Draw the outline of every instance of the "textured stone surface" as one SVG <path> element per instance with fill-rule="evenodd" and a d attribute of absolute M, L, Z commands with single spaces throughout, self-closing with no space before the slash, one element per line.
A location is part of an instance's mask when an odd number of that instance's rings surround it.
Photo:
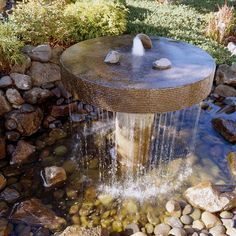
<path fill-rule="evenodd" d="M 219 65 L 219 66 L 216 72 L 216 78 L 215 76 L 216 83 L 217 85 L 222 84 L 227 84 L 232 86 L 236 86 L 236 71 L 233 71 L 231 67 L 229 65 L 223 64 L 224 65 Z"/>
<path fill-rule="evenodd" d="M 35 86 L 40 86 L 44 84 L 53 82 L 61 80 L 61 78 L 60 67 L 57 65 L 52 63 L 48 63 L 32 62 L 32 65 L 29 71 L 29 74 L 32 78 L 34 87 Z"/>
<path fill-rule="evenodd" d="M 23 90 L 27 90 L 31 89 L 32 85 L 31 77 L 28 76 L 28 75 L 17 73 L 11 73 L 10 76 L 13 80 L 17 88 Z"/>
<path fill-rule="evenodd" d="M 184 194 L 189 203 L 195 207 L 212 213 L 231 209 L 236 206 L 236 194 L 233 192 L 222 193 L 217 190 L 210 182 L 204 182 L 197 185 L 186 190 Z"/>
<path fill-rule="evenodd" d="M 50 187 L 58 184 L 66 180 L 67 178 L 66 172 L 65 172 L 64 168 L 55 166 L 50 166 L 52 167 L 46 167 L 44 170 L 44 186 L 46 187 Z"/>
<path fill-rule="evenodd" d="M 53 93 L 49 90 L 36 87 L 24 93 L 24 97 L 25 101 L 31 104 L 33 104 L 42 103 L 46 101 L 51 97 L 53 96 Z"/>
<path fill-rule="evenodd" d="M 94 228 L 88 229 L 75 225 L 71 226 L 69 226 L 60 234 L 57 235 L 59 236 L 108 236 L 107 232 L 100 227 L 96 227 Z"/>
<path fill-rule="evenodd" d="M 3 76 L 0 80 L 0 88 L 5 88 L 10 86 L 14 83 L 13 82 L 10 76 Z"/>
<path fill-rule="evenodd" d="M 35 146 L 32 145 L 23 140 L 20 140 L 17 144 L 16 148 L 12 155 L 11 164 L 20 164 L 24 163 L 28 161 L 30 156 L 36 151 Z"/>
<path fill-rule="evenodd" d="M 32 59 L 30 60 L 42 62 L 47 62 L 51 59 L 52 55 L 52 50 L 50 46 L 46 44 L 44 45 L 39 45 L 36 47 L 30 49 L 32 50 L 28 50 L 27 52 L 28 56 Z"/>
<path fill-rule="evenodd" d="M 132 47 L 133 37 L 128 35 L 122 36 L 98 38 L 81 42 L 65 50 L 61 56 L 63 82 L 67 89 L 77 98 L 84 102 L 110 111 L 114 111 L 130 113 L 152 113 L 178 110 L 198 103 L 208 96 L 211 90 L 215 69 L 215 62 L 208 54 L 192 45 L 181 42 L 176 43 L 172 40 L 164 38 L 152 38 L 153 48 L 149 50 L 146 56 L 140 58 L 140 66 L 133 67 L 135 62 L 130 52 Z M 104 59 L 107 53 L 112 47 L 122 54 L 122 59 L 120 65 L 108 65 L 104 63 Z M 159 71 L 152 69 L 152 64 L 157 56 L 161 58 L 167 57 L 172 63 L 172 69 Z M 94 53 L 96 53 L 96 60 L 94 60 Z"/>
<path fill-rule="evenodd" d="M 41 203 L 41 201 L 37 199 L 32 199 L 20 203 L 20 204 L 16 206 L 16 210 L 15 211 L 10 217 L 11 218 L 9 219 L 22 221 L 29 225 L 36 226 L 42 226 L 49 229 L 53 231 L 60 230 L 62 226 L 65 222 L 63 218 L 57 217 L 57 216 L 53 211 Z"/>
<path fill-rule="evenodd" d="M 216 118 L 212 120 L 212 124 L 215 130 L 221 134 L 227 141 L 234 143 L 236 142 L 236 121 L 223 119 L 224 118 Z"/>
<path fill-rule="evenodd" d="M 6 95 L 6 96 L 9 102 L 14 105 L 20 105 L 24 103 L 24 100 L 18 90 L 9 88 L 8 90 L 7 88 Z"/>
<path fill-rule="evenodd" d="M 11 106 L 5 97 L 2 91 L 0 91 L 0 116 L 10 111 L 11 110 Z"/>
<path fill-rule="evenodd" d="M 234 89 L 234 88 L 227 85 L 223 85 L 221 84 L 219 85 L 215 88 L 214 93 L 215 93 L 222 97 L 236 97 L 236 89 Z"/>
<path fill-rule="evenodd" d="M 3 200 L 7 202 L 8 203 L 15 203 L 18 199 L 19 201 L 20 196 L 19 192 L 12 188 L 7 187 L 7 188 L 4 189 L 0 194 L 0 200 Z"/>

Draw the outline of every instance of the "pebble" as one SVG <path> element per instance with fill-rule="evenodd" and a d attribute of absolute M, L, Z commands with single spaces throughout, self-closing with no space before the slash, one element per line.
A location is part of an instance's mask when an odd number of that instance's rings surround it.
<path fill-rule="evenodd" d="M 172 227 L 173 228 L 182 228 L 183 226 L 182 222 L 176 217 L 169 217 L 166 219 L 166 223 Z"/>
<path fill-rule="evenodd" d="M 166 58 L 162 58 L 158 60 L 157 59 L 154 63 L 153 61 L 153 68 L 156 69 L 163 70 L 170 69 L 172 64 L 170 60 Z"/>
<path fill-rule="evenodd" d="M 185 233 L 184 229 L 180 228 L 174 228 L 170 230 L 169 235 L 178 236 L 186 236 L 186 231 Z"/>
<path fill-rule="evenodd" d="M 204 233 L 201 232 L 199 236 L 208 236 L 208 234 Z"/>
<path fill-rule="evenodd" d="M 9 88 L 8 90 L 7 88 L 6 95 L 6 96 L 9 102 L 14 105 L 20 105 L 24 103 L 24 101 L 21 95 L 18 91 L 19 90 Z"/>
<path fill-rule="evenodd" d="M 154 231 L 154 226 L 152 224 L 148 223 L 145 225 L 146 232 L 149 234 L 152 234 Z"/>
<path fill-rule="evenodd" d="M 108 53 L 104 61 L 106 63 L 111 64 L 115 64 L 119 63 L 121 55 L 119 52 L 112 50 L 109 52 Z"/>
<path fill-rule="evenodd" d="M 67 148 L 66 147 L 62 145 L 63 146 L 59 146 L 54 149 L 54 154 L 59 157 L 62 156 L 64 156 L 67 152 Z"/>
<path fill-rule="evenodd" d="M 9 77 L 11 76 L 3 76 L 0 80 L 0 88 L 5 88 L 12 85 L 13 82 L 11 78 Z"/>
<path fill-rule="evenodd" d="M 178 201 L 174 200 L 171 200 L 167 202 L 166 205 L 166 209 L 169 213 L 173 212 L 181 210 L 180 209 L 180 205 Z"/>
<path fill-rule="evenodd" d="M 171 229 L 172 228 L 168 225 L 164 223 L 163 223 L 156 225 L 156 226 L 154 230 L 154 234 L 157 236 L 168 236 L 169 232 Z"/>
<path fill-rule="evenodd" d="M 225 234 L 226 230 L 224 226 L 222 225 L 217 225 L 215 226 L 209 230 L 209 233 L 213 235 L 211 236 L 218 236 L 220 234 Z"/>
<path fill-rule="evenodd" d="M 187 204 L 184 208 L 182 214 L 184 215 L 188 215 L 192 213 L 193 211 L 193 207 L 189 204 Z"/>
<path fill-rule="evenodd" d="M 215 215 L 209 212 L 204 211 L 201 217 L 201 218 L 203 222 L 208 229 L 220 224 L 222 224 L 219 218 Z"/>
<path fill-rule="evenodd" d="M 232 213 L 228 211 L 224 211 L 220 213 L 220 217 L 223 219 L 232 219 L 233 217 L 233 213 Z"/>
<path fill-rule="evenodd" d="M 221 220 L 223 224 L 226 228 L 235 227 L 236 225 L 236 221 L 233 219 L 223 219 Z"/>
<path fill-rule="evenodd" d="M 195 208 L 191 214 L 190 215 L 193 219 L 194 220 L 199 220 L 201 217 L 201 210 L 196 208 Z"/>
<path fill-rule="evenodd" d="M 227 235 L 231 236 L 235 236 L 236 234 L 236 228 L 228 228 L 226 232 Z"/>
<path fill-rule="evenodd" d="M 142 232 L 138 232 L 131 235 L 132 236 L 148 236 L 144 233 Z"/>
<path fill-rule="evenodd" d="M 138 225 L 134 223 L 130 224 L 126 226 L 126 230 L 132 230 L 133 233 L 139 232 L 140 230 Z"/>
<path fill-rule="evenodd" d="M 4 189 L 6 185 L 6 181 L 7 182 L 5 177 L 1 174 L 0 175 L 0 190 Z"/>
<path fill-rule="evenodd" d="M 201 230 L 205 228 L 205 227 L 204 223 L 200 220 L 197 220 L 193 221 L 193 223 L 192 227 L 195 229 Z"/>
<path fill-rule="evenodd" d="M 188 225 L 192 224 L 193 220 L 193 218 L 187 215 L 183 215 L 183 217 L 182 215 L 180 219 L 183 224 Z"/>

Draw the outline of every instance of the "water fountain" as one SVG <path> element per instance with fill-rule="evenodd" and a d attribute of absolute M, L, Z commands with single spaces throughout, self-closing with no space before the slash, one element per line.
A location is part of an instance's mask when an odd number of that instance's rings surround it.
<path fill-rule="evenodd" d="M 81 42 L 67 49 L 63 54 L 61 58 L 63 81 L 68 90 L 77 98 L 85 103 L 93 105 L 107 111 L 115 112 L 115 151 L 113 155 L 125 170 L 126 178 L 136 172 L 142 173 L 152 165 L 160 165 L 162 161 L 171 160 L 175 154 L 174 148 L 183 117 L 193 116 L 195 120 L 191 135 L 194 135 L 200 111 L 199 107 L 193 106 L 198 104 L 210 94 L 216 65 L 213 58 L 204 51 L 190 44 L 162 37 L 148 37 L 141 34 L 135 37 L 127 35 L 112 37 L 104 37 Z M 114 50 L 117 57 L 110 63 L 105 63 L 104 60 L 109 52 L 110 57 Z M 194 147 L 194 139 L 191 143 L 189 147 Z M 191 108 L 188 112 L 185 108 Z M 131 187 L 130 191 L 135 192 Z"/>

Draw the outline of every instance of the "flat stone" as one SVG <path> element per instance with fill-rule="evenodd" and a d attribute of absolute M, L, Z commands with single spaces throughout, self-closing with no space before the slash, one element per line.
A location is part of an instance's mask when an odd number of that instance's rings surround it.
<path fill-rule="evenodd" d="M 13 89 L 9 88 L 8 90 L 7 88 L 6 95 L 6 96 L 9 102 L 14 105 L 20 105 L 24 103 L 24 100 L 21 95 L 17 89 Z"/>
<path fill-rule="evenodd" d="M 0 80 L 0 88 L 5 88 L 10 86 L 14 83 L 13 82 L 10 76 L 3 76 Z"/>
<path fill-rule="evenodd" d="M 231 152 L 227 154 L 227 159 L 229 168 L 232 175 L 236 176 L 236 152 Z"/>
<path fill-rule="evenodd" d="M 46 44 L 42 45 L 40 45 L 36 47 L 32 48 L 32 49 L 27 51 L 28 56 L 32 59 L 31 60 L 35 61 L 44 62 L 48 62 L 52 57 L 52 50 L 50 46 Z"/>
<path fill-rule="evenodd" d="M 170 69 L 172 64 L 170 60 L 166 58 L 162 58 L 154 62 L 153 63 L 153 68 L 156 69 L 163 70 Z"/>
<path fill-rule="evenodd" d="M 36 86 L 40 86 L 44 84 L 53 82 L 58 81 L 62 80 L 61 79 L 60 67 L 57 65 L 52 63 L 48 63 L 32 62 L 32 65 L 29 71 L 29 75 L 32 77 L 33 85 Z"/>
<path fill-rule="evenodd" d="M 19 201 L 20 196 L 19 192 L 12 188 L 7 187 L 7 188 L 4 189 L 0 194 L 0 200 L 3 200 L 7 202 L 8 203 L 15 203 L 18 199 Z"/>
<path fill-rule="evenodd" d="M 24 98 L 27 103 L 34 104 L 38 104 L 46 102 L 47 100 L 53 96 L 53 94 L 50 90 L 44 89 L 38 87 L 34 87 L 34 88 L 24 93 Z"/>
<path fill-rule="evenodd" d="M 22 202 L 16 206 L 15 211 L 10 217 L 10 219 L 14 220 L 18 220 L 24 222 L 28 225 L 33 226 L 38 226 L 38 227 L 42 226 L 49 229 L 53 231 L 59 231 L 65 223 L 64 219 L 59 217 L 50 209 L 44 205 L 42 203 L 40 200 L 33 198 L 33 199 Z"/>
<path fill-rule="evenodd" d="M 216 78 L 215 76 L 216 83 L 217 85 L 222 84 L 226 84 L 232 86 L 236 86 L 236 71 L 232 70 L 232 67 L 228 65 L 224 64 L 221 65 L 220 64 L 216 72 Z"/>
<path fill-rule="evenodd" d="M 77 225 L 72 225 L 74 226 L 69 226 L 61 233 L 56 236 L 108 236 L 108 234 L 104 228 L 103 230 L 100 226 L 88 229 L 86 228 L 81 227 Z"/>
<path fill-rule="evenodd" d="M 0 91 L 0 116 L 1 116 L 10 111 L 11 111 L 12 107 L 11 109 L 11 106 L 5 97 L 2 91 Z"/>
<path fill-rule="evenodd" d="M 160 235 L 164 236 L 168 236 L 169 234 L 170 229 L 171 231 L 171 227 L 168 225 L 164 223 L 162 223 L 157 225 L 156 225 L 154 230 L 154 234 L 157 236 L 162 236 Z"/>
<path fill-rule="evenodd" d="M 6 121 L 5 125 L 8 130 L 11 130 L 16 129 L 21 135 L 25 136 L 29 136 L 37 132 L 41 125 L 43 118 L 43 114 L 41 109 L 40 108 L 36 108 L 35 111 L 31 112 L 22 112 L 18 110 L 13 111 L 7 115 Z"/>
<path fill-rule="evenodd" d="M 187 189 L 184 194 L 185 198 L 187 199 L 189 203 L 195 207 L 212 213 L 221 211 L 225 210 L 229 210 L 236 206 L 236 194 L 233 192 L 222 193 L 218 191 L 219 190 L 215 188 L 212 183 L 208 182 L 203 182 L 193 187 Z"/>
<path fill-rule="evenodd" d="M 192 224 L 193 220 L 193 218 L 191 216 L 187 215 L 182 215 L 180 219 L 183 224 L 188 225 Z"/>
<path fill-rule="evenodd" d="M 13 80 L 17 88 L 21 90 L 27 90 L 31 89 L 32 85 L 32 81 L 30 76 L 23 74 L 15 73 L 11 73 L 10 76 Z"/>
<path fill-rule="evenodd" d="M 64 182 L 67 178 L 66 172 L 65 172 L 64 168 L 55 166 L 50 166 L 52 167 L 46 167 L 44 170 L 44 174 L 42 174 L 42 175 L 44 182 L 44 186 L 46 187 L 50 187 L 58 184 Z"/>
<path fill-rule="evenodd" d="M 11 164 L 21 164 L 25 163 L 29 161 L 29 157 L 36 151 L 35 146 L 32 145 L 23 140 L 20 140 L 17 144 L 16 148 L 12 155 Z"/>
<path fill-rule="evenodd" d="M 223 118 L 216 118 L 212 120 L 212 124 L 215 130 L 219 133 L 228 141 L 233 143 L 236 142 L 236 121 L 231 120 L 227 120 Z"/>
<path fill-rule="evenodd" d="M 234 88 L 227 85 L 219 84 L 221 85 L 219 85 L 215 88 L 214 93 L 222 97 L 236 97 L 236 89 L 234 89 Z"/>

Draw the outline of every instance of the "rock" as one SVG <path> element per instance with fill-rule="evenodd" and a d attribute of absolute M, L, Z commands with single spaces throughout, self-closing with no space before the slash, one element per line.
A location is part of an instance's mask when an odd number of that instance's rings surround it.
<path fill-rule="evenodd" d="M 163 70 L 170 69 L 172 64 L 170 60 L 166 58 L 162 58 L 158 60 L 157 59 L 154 63 L 153 61 L 153 67 L 154 69 Z"/>
<path fill-rule="evenodd" d="M 64 182 L 67 178 L 66 172 L 65 171 L 62 167 L 52 166 L 50 167 L 46 167 L 44 170 L 44 177 L 42 174 L 42 176 L 44 180 L 44 186 L 46 187 L 50 187 L 58 184 Z"/>
<path fill-rule="evenodd" d="M 194 229 L 201 230 L 205 228 L 205 224 L 200 220 L 194 220 L 192 226 Z"/>
<path fill-rule="evenodd" d="M 7 115 L 5 125 L 8 130 L 11 130 L 16 129 L 21 135 L 25 136 L 29 136 L 37 132 L 41 125 L 43 118 L 43 114 L 40 108 L 36 108 L 35 111 L 31 112 L 22 112 L 18 110 L 13 111 Z"/>
<path fill-rule="evenodd" d="M 132 234 L 139 232 L 140 230 L 138 225 L 134 223 L 127 225 L 125 229 L 127 230 L 131 230 Z"/>
<path fill-rule="evenodd" d="M 61 78 L 60 67 L 57 65 L 52 63 L 48 63 L 32 62 L 32 65 L 29 71 L 29 74 L 32 78 L 34 87 L 35 86 L 40 86 L 44 84 L 53 82 L 61 80 Z"/>
<path fill-rule="evenodd" d="M 0 80 L 0 88 L 5 88 L 10 86 L 14 83 L 13 82 L 10 76 L 3 76 Z"/>
<path fill-rule="evenodd" d="M 212 213 L 221 211 L 225 210 L 229 210 L 236 206 L 236 194 L 233 192 L 222 193 L 217 190 L 210 182 L 203 182 L 193 187 L 187 189 L 184 194 L 185 198 L 187 199 L 190 204 L 197 208 L 199 208 Z"/>
<path fill-rule="evenodd" d="M 216 78 L 215 76 L 216 83 L 217 85 L 222 84 L 226 84 L 232 86 L 236 86 L 236 71 L 232 70 L 232 67 L 234 70 L 234 66 L 230 67 L 229 65 L 223 64 L 221 66 L 220 64 L 216 72 Z"/>
<path fill-rule="evenodd" d="M 180 219 L 183 224 L 188 225 L 192 224 L 193 220 L 193 218 L 188 215 L 183 215 L 183 217 L 182 215 Z"/>
<path fill-rule="evenodd" d="M 236 97 L 236 89 L 234 89 L 234 88 L 227 85 L 219 85 L 215 88 L 214 93 L 222 97 Z"/>
<path fill-rule="evenodd" d="M 21 164 L 25 163 L 29 161 L 29 157 L 36 151 L 35 146 L 32 145 L 23 140 L 20 140 L 17 144 L 16 148 L 12 155 L 11 164 Z"/>
<path fill-rule="evenodd" d="M 99 201 L 100 199 L 101 204 L 105 206 L 109 206 L 112 202 L 113 201 L 113 197 L 111 195 L 107 194 L 100 194 L 98 197 Z"/>
<path fill-rule="evenodd" d="M 236 121 L 231 120 L 227 120 L 223 118 L 215 118 L 212 120 L 212 124 L 215 130 L 219 133 L 228 141 L 234 143 L 236 142 Z"/>
<path fill-rule="evenodd" d="M 226 228 L 235 227 L 236 227 L 236 220 L 232 219 L 223 219 L 221 220 L 223 224 Z"/>
<path fill-rule="evenodd" d="M 4 137 L 0 137 L 0 159 L 2 159 L 6 157 L 6 142 Z"/>
<path fill-rule="evenodd" d="M 227 159 L 229 168 L 232 175 L 236 176 L 236 152 L 231 152 L 227 154 Z"/>
<path fill-rule="evenodd" d="M 209 212 L 206 211 L 202 213 L 202 217 L 201 218 L 207 229 L 213 228 L 214 226 L 222 224 L 219 218 L 215 215 Z"/>
<path fill-rule="evenodd" d="M 8 187 L 4 189 L 0 194 L 0 200 L 3 200 L 7 202 L 8 203 L 13 203 L 17 201 L 18 199 L 19 201 L 20 196 L 19 192 L 12 188 L 11 188 Z"/>
<path fill-rule="evenodd" d="M 86 228 L 81 227 L 77 225 L 72 225 L 74 226 L 69 226 L 61 233 L 57 236 L 108 236 L 108 234 L 106 230 L 101 228 L 100 226 L 88 229 Z"/>
<path fill-rule="evenodd" d="M 24 222 L 28 225 L 33 226 L 42 226 L 49 229 L 53 231 L 57 231 L 60 230 L 65 223 L 64 219 L 59 217 L 50 209 L 41 203 L 41 201 L 33 198 L 33 199 L 22 202 L 15 207 L 15 211 L 10 217 L 10 219 L 15 220 L 23 221 Z"/>
<path fill-rule="evenodd" d="M 20 137 L 20 133 L 15 131 L 9 131 L 5 133 L 5 135 L 7 139 L 7 140 L 15 142 L 19 140 Z"/>
<path fill-rule="evenodd" d="M 0 13 L 4 11 L 4 9 L 6 6 L 7 0 L 1 0 L 0 3 Z"/>
<path fill-rule="evenodd" d="M 5 177 L 1 174 L 0 175 L 0 191 L 5 188 L 6 184 L 6 182 L 7 182 Z"/>
<path fill-rule="evenodd" d="M 66 146 L 62 145 L 57 147 L 54 149 L 54 154 L 59 157 L 62 156 L 64 156 L 67 152 L 68 151 Z"/>
<path fill-rule="evenodd" d="M 186 236 L 186 231 L 185 233 L 184 229 L 180 228 L 174 228 L 170 230 L 169 235 L 178 236 Z"/>
<path fill-rule="evenodd" d="M 51 115 L 54 117 L 60 117 L 67 116 L 71 113 L 69 112 L 76 111 L 78 108 L 77 104 L 78 103 L 74 102 L 72 103 L 71 103 L 67 105 L 53 106 L 51 111 Z"/>
<path fill-rule="evenodd" d="M 11 73 L 14 73 L 25 74 L 25 73 L 29 68 L 31 65 L 31 60 L 29 56 L 28 58 L 28 56 L 24 54 L 24 58 L 22 62 L 19 64 L 17 64 L 13 65 L 12 70 L 11 68 Z"/>
<path fill-rule="evenodd" d="M 149 36 L 145 34 L 139 33 L 141 34 L 137 34 L 136 38 L 137 36 L 141 41 L 143 45 L 144 48 L 147 49 L 151 49 L 153 47 L 152 42 Z"/>
<path fill-rule="evenodd" d="M 60 57 L 62 53 L 64 50 L 64 48 L 60 46 L 54 46 L 56 47 L 52 48 L 52 59 L 51 57 L 50 62 L 52 62 L 52 63 L 60 65 Z"/>
<path fill-rule="evenodd" d="M 236 106 L 236 97 L 228 97 L 224 99 L 223 102 L 224 104 L 232 106 Z"/>
<path fill-rule="evenodd" d="M 11 109 L 11 106 L 5 97 L 2 91 L 0 91 L 0 116 L 1 116 L 10 111 L 11 111 L 12 107 Z"/>
<path fill-rule="evenodd" d="M 14 105 L 18 105 L 18 106 L 23 104 L 24 102 L 23 97 L 22 99 L 20 92 L 19 94 L 18 90 L 14 89 L 9 88 L 11 89 L 7 89 L 6 94 L 6 96 L 9 102 Z"/>
<path fill-rule="evenodd" d="M 119 63 L 121 55 L 119 52 L 112 50 L 110 51 L 109 51 L 104 61 L 106 63 L 111 64 L 115 64 Z"/>
<path fill-rule="evenodd" d="M 132 236 L 148 236 L 144 233 L 142 232 L 138 232 L 131 235 Z"/>
<path fill-rule="evenodd" d="M 173 212 L 178 211 L 180 210 L 180 206 L 179 202 L 174 200 L 171 200 L 167 202 L 166 205 L 166 209 L 169 213 Z"/>
<path fill-rule="evenodd" d="M 32 50 L 27 50 L 27 54 L 31 59 L 31 60 L 35 61 L 44 62 L 48 62 L 52 57 L 52 50 L 50 46 L 46 44 L 44 45 L 40 45 L 31 49 Z"/>
<path fill-rule="evenodd" d="M 7 220 L 3 218 L 1 218 L 0 221 L 0 235 L 2 236 L 6 236 L 11 235 L 11 230 L 10 228 Z M 0 13 L 1 11 L 1 0 L 0 1 Z"/>
<path fill-rule="evenodd" d="M 50 90 L 44 89 L 38 87 L 34 87 L 34 88 L 24 93 L 24 97 L 25 101 L 31 104 L 38 104 L 43 103 L 53 96 L 53 94 Z"/>
<path fill-rule="evenodd" d="M 6 202 L 2 201 L 0 203 L 0 217 L 6 217 L 7 215 L 7 211 L 8 213 L 9 208 Z M 1 233 L 1 228 L 0 231 Z"/>
<path fill-rule="evenodd" d="M 235 236 L 236 234 L 236 227 L 232 228 L 234 227 L 230 228 L 228 228 L 226 232 L 227 235 L 231 236 Z"/>
<path fill-rule="evenodd" d="M 236 55 L 236 44 L 232 42 L 229 42 L 227 46 L 227 47 L 229 51 L 229 53 L 230 51 L 232 55 Z"/>
<path fill-rule="evenodd" d="M 228 211 L 224 211 L 220 213 L 220 217 L 223 219 L 232 219 L 233 217 L 233 213 L 232 213 Z"/>
<path fill-rule="evenodd" d="M 167 218 L 165 223 L 169 225 L 173 228 L 182 228 L 183 226 L 182 222 L 176 217 L 169 217 Z"/>
<path fill-rule="evenodd" d="M 154 230 L 154 234 L 157 236 L 168 236 L 169 234 L 169 230 L 170 232 L 171 228 L 169 225 L 162 223 L 157 225 L 156 226 Z"/>
<path fill-rule="evenodd" d="M 189 204 L 187 204 L 184 208 L 182 214 L 184 215 L 188 215 L 192 213 L 193 211 L 193 207 Z M 198 220 L 200 218 L 199 216 Z"/>
<path fill-rule="evenodd" d="M 226 230 L 224 226 L 222 225 L 217 225 L 215 226 L 209 230 L 209 233 L 213 236 L 217 236 L 221 234 L 225 234 L 226 232 Z"/>
<path fill-rule="evenodd" d="M 27 90 L 31 89 L 32 85 L 32 81 L 30 76 L 23 74 L 15 73 L 11 73 L 10 76 L 13 80 L 17 88 L 21 90 Z"/>

